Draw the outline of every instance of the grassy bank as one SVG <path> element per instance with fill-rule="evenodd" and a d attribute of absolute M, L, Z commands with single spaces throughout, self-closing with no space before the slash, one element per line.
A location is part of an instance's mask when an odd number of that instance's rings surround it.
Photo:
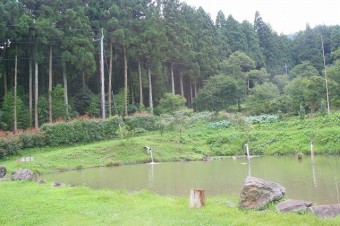
<path fill-rule="evenodd" d="M 314 141 L 316 154 L 340 154 L 340 125 L 339 114 L 331 117 L 324 117 L 302 120 L 294 120 L 272 123 L 247 125 L 237 124 L 223 129 L 211 128 L 208 121 L 202 121 L 192 124 L 181 124 L 171 129 L 153 132 L 149 132 L 136 136 L 125 136 L 125 139 L 114 139 L 88 144 L 67 147 L 28 149 L 20 151 L 18 155 L 8 157 L 0 161 L 0 165 L 6 166 L 9 173 L 20 168 L 28 168 L 39 174 L 43 174 L 59 171 L 102 166 L 118 166 L 124 164 L 132 164 L 150 162 L 150 157 L 144 150 L 145 145 L 152 147 L 155 161 L 177 161 L 200 160 L 207 156 L 244 155 L 244 143 L 249 144 L 252 154 L 278 155 L 285 154 L 296 154 L 300 152 L 308 153 L 310 141 Z M 53 188 L 49 184 L 39 185 L 34 182 L 1 182 L 0 187 L 0 225 L 180 225 L 330 225 L 340 225 L 340 218 L 330 219 L 321 219 L 308 214 L 299 215 L 295 214 L 278 214 L 273 207 L 263 212 L 241 210 L 236 207 L 238 202 L 238 197 L 207 197 L 207 206 L 201 209 L 188 209 L 188 198 L 158 196 L 147 192 L 129 193 L 122 191 L 94 190 L 84 187 L 69 187 Z M 20 162 L 22 156 L 34 156 L 34 162 Z"/>
<path fill-rule="evenodd" d="M 5 165 L 10 172 L 19 168 L 29 168 L 38 173 L 42 174 L 57 171 L 103 166 L 115 166 L 123 164 L 132 164 L 150 162 L 150 156 L 143 150 L 146 145 L 152 148 L 155 161 L 177 161 L 200 160 L 207 156 L 222 156 L 241 155 L 245 153 L 244 145 L 248 143 L 252 155 L 295 155 L 300 152 L 308 154 L 310 150 L 310 141 L 314 141 L 314 150 L 316 154 L 340 154 L 340 115 L 335 115 L 331 117 L 324 117 L 302 120 L 294 120 L 272 123 L 233 126 L 219 129 L 209 127 L 209 122 L 203 121 L 189 125 L 176 127 L 170 130 L 149 132 L 136 136 L 128 136 L 124 139 L 115 139 L 88 144 L 68 147 L 48 148 L 28 149 L 20 151 L 18 155 L 9 157 L 5 160 L 0 161 L 0 165 Z M 34 156 L 34 162 L 20 162 L 21 156 Z"/>
<path fill-rule="evenodd" d="M 189 209 L 189 198 L 167 197 L 160 196 L 146 192 L 134 193 L 134 194 L 121 191 L 93 190 L 83 187 L 66 187 L 54 188 L 47 184 L 41 185 L 31 182 L 7 182 L 5 183 L 0 183 L 0 194 L 1 198 L 0 213 L 0 225 L 42 225 L 290 225 L 339 225 L 340 218 L 330 219 L 323 219 L 307 214 L 302 215 L 292 214 L 279 214 L 273 209 L 268 210 L 263 212 L 259 211 L 249 211 L 241 210 L 236 207 L 230 207 L 230 205 L 237 205 L 237 199 L 230 197 L 208 197 L 207 202 L 205 207 L 200 209 Z"/>

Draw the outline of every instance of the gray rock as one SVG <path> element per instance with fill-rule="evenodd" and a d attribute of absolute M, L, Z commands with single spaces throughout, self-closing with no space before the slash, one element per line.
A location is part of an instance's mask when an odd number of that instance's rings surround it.
<path fill-rule="evenodd" d="M 45 184 L 47 182 L 42 179 L 40 179 L 39 181 L 38 179 L 38 184 Z"/>
<path fill-rule="evenodd" d="M 340 215 L 340 204 L 335 204 L 331 205 L 321 205 L 313 206 L 308 208 L 307 211 L 312 213 L 316 215 L 317 216 L 325 218 L 334 217 Z"/>
<path fill-rule="evenodd" d="M 280 200 L 284 196 L 285 192 L 285 188 L 277 183 L 253 177 L 248 177 L 245 181 L 241 192 L 241 196 L 239 205 L 241 208 L 252 209 L 259 209 L 270 203 L 270 202 Z"/>
<path fill-rule="evenodd" d="M 63 183 L 59 182 L 54 182 L 50 185 L 53 187 L 59 187 L 65 185 Z"/>
<path fill-rule="evenodd" d="M 0 178 L 2 178 L 6 175 L 7 171 L 7 168 L 4 166 L 0 166 Z"/>
<path fill-rule="evenodd" d="M 0 178 L 0 182 L 10 181 L 9 180 L 9 178 Z"/>
<path fill-rule="evenodd" d="M 307 210 L 307 208 L 312 206 L 312 202 L 300 200 L 295 200 L 289 199 L 279 203 L 276 207 L 279 212 L 298 212 L 302 211 L 303 212 Z"/>
<path fill-rule="evenodd" d="M 20 180 L 31 181 L 35 181 L 37 179 L 37 175 L 34 174 L 31 170 L 27 169 L 19 169 L 21 170 L 14 171 L 12 174 L 12 175 L 11 179 L 14 180 Z"/>

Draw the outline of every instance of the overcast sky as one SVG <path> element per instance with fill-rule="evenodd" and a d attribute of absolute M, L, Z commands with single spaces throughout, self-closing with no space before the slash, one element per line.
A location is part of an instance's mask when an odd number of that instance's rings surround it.
<path fill-rule="evenodd" d="M 213 21 L 215 22 L 216 16 L 218 11 L 221 10 L 224 14 L 226 18 L 231 14 L 237 21 L 242 22 L 243 20 L 247 20 L 253 24 L 254 20 L 255 12 L 259 11 L 264 22 L 269 23 L 276 32 L 286 34 L 290 34 L 305 29 L 307 23 L 313 28 L 314 26 L 322 24 L 329 25 L 340 25 L 340 0 L 180 0 L 186 3 L 197 8 L 201 6 L 204 10 L 210 14 Z"/>

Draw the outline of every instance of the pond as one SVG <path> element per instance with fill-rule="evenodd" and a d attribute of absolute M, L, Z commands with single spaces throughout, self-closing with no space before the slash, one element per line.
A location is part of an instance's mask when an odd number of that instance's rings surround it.
<path fill-rule="evenodd" d="M 206 195 L 239 195 L 245 178 L 249 175 L 277 182 L 286 188 L 286 198 L 299 199 L 311 201 L 317 204 L 325 204 L 340 203 L 339 189 L 340 175 L 340 157 L 330 156 L 316 156 L 314 165 L 309 158 L 304 158 L 301 162 L 295 157 L 277 157 L 267 156 L 265 157 L 252 158 L 249 165 L 247 159 L 243 157 L 236 158 L 238 159 L 227 158 L 219 160 L 196 162 L 166 162 L 158 164 L 151 164 L 129 165 L 117 167 L 109 167 L 95 168 L 45 175 L 44 179 L 62 182 L 67 184 L 80 185 L 85 185 L 95 189 L 103 188 L 108 189 L 135 191 L 146 189 L 161 195 L 188 196 L 191 188 L 200 188 L 206 190 Z"/>

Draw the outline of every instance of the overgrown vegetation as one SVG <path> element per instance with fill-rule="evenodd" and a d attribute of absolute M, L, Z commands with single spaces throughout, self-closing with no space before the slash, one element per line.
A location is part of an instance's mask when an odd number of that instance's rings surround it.
<path fill-rule="evenodd" d="M 143 149 L 145 145 L 153 147 L 153 153 L 155 161 L 199 160 L 209 156 L 227 156 L 244 154 L 244 145 L 248 143 L 252 155 L 294 155 L 298 153 L 308 154 L 310 150 L 310 141 L 314 142 L 315 154 L 340 154 L 340 113 L 310 118 L 309 114 L 303 121 L 295 118 L 280 120 L 274 115 L 267 115 L 247 118 L 239 114 L 230 114 L 222 112 L 215 114 L 207 112 L 195 113 L 189 110 L 182 110 L 171 115 L 153 116 L 147 114 L 134 117 L 124 118 L 114 117 L 107 120 L 81 120 L 69 122 L 60 122 L 53 124 L 47 124 L 41 132 L 36 132 L 4 135 L 0 140 L 0 153 L 2 159 L 9 159 L 3 163 L 9 164 L 11 169 L 22 168 L 21 163 L 12 160 L 18 156 L 25 156 L 39 154 L 40 160 L 29 163 L 32 168 L 42 173 L 51 171 L 81 167 L 85 168 L 99 166 L 141 163 L 149 161 L 149 156 L 144 154 Z M 61 145 L 72 145 L 78 142 L 76 147 L 61 147 Z M 58 146 L 58 148 L 51 148 L 47 146 Z M 83 143 L 93 143 L 87 145 Z"/>

